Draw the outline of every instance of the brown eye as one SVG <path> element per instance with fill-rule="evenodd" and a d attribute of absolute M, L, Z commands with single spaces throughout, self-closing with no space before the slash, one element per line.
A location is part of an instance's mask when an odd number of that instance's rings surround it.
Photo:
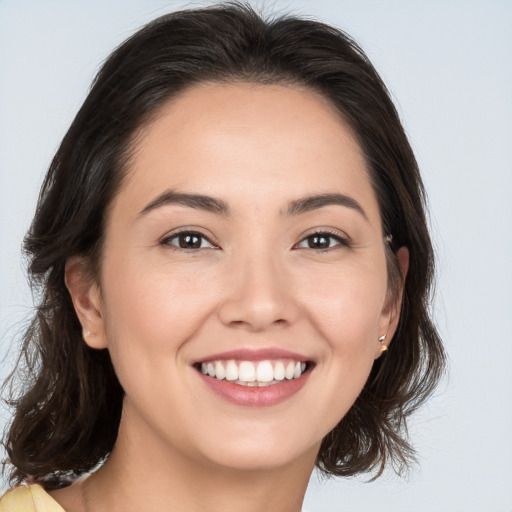
<path fill-rule="evenodd" d="M 327 236 L 323 235 L 314 235 L 307 238 L 308 246 L 309 248 L 314 249 L 326 249 L 330 247 L 331 239 L 332 237 Z"/>
<path fill-rule="evenodd" d="M 184 231 L 165 238 L 162 242 L 163 245 L 167 245 L 186 250 L 190 250 L 208 248 L 213 248 L 215 247 L 205 236 L 198 232 Z"/>
<path fill-rule="evenodd" d="M 189 249 L 195 249 L 201 247 L 201 237 L 195 234 L 180 234 L 178 238 L 180 248 Z"/>
<path fill-rule="evenodd" d="M 338 235 L 333 234 L 328 232 L 317 232 L 319 233 L 314 233 L 308 236 L 298 243 L 296 247 L 299 248 L 312 249 L 321 251 L 322 250 L 332 249 L 341 246 L 347 247 L 350 246 L 349 241 L 345 239 Z"/>

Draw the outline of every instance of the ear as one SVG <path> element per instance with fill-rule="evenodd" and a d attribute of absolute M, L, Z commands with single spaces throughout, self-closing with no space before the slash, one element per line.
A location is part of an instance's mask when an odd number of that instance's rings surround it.
<path fill-rule="evenodd" d="M 394 294 L 392 300 L 387 300 L 379 322 L 379 336 L 375 353 L 376 359 L 386 350 L 392 339 L 397 329 L 400 317 L 400 313 L 405 282 L 409 266 L 409 251 L 407 247 L 401 247 L 396 254 L 401 272 L 401 280 L 398 293 Z M 381 336 L 384 336 L 384 340 L 380 342 Z"/>
<path fill-rule="evenodd" d="M 107 341 L 103 316 L 100 290 L 96 282 L 92 279 L 88 270 L 88 264 L 85 258 L 78 256 L 70 257 L 66 262 L 65 275 L 65 283 L 70 295 L 77 315 L 82 327 L 84 340 L 89 347 L 96 349 L 102 349 L 107 347 Z"/>

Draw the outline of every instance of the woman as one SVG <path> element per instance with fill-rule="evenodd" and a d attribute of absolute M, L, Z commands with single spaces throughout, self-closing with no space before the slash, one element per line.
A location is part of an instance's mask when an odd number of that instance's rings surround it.
<path fill-rule="evenodd" d="M 169 14 L 152 22 L 121 45 L 106 62 L 51 164 L 26 243 L 31 276 L 42 300 L 27 334 L 20 361 L 26 359 L 31 380 L 16 401 L 15 416 L 5 442 L 10 459 L 12 484 L 21 484 L 0 501 L 0 510 L 43 510 L 77 512 L 129 510 L 248 510 L 299 511 L 313 466 L 329 475 L 347 476 L 370 471 L 377 477 L 388 463 L 399 471 L 415 457 L 405 434 L 406 418 L 430 395 L 443 370 L 444 358 L 441 343 L 427 311 L 433 268 L 432 249 L 425 221 L 423 189 L 415 160 L 387 91 L 366 56 L 346 34 L 324 24 L 288 17 L 264 21 L 248 7 L 229 4 Z"/>

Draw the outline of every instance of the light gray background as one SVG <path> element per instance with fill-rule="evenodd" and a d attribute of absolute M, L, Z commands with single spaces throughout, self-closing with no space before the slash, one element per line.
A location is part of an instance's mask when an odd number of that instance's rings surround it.
<path fill-rule="evenodd" d="M 373 484 L 358 480 L 332 480 L 323 485 L 313 476 L 305 504 L 309 512 L 369 511 L 512 512 L 512 373 L 510 369 L 512 353 L 512 1 L 317 0 L 285 1 L 266 2 L 267 11 L 286 10 L 313 15 L 345 29 L 361 43 L 389 86 L 417 156 L 430 197 L 432 230 L 439 259 L 436 317 L 450 357 L 450 375 L 429 405 L 418 415 L 410 428 L 422 461 L 406 480 L 398 480 L 389 473 Z M 168 11 L 193 3 L 144 0 L 86 1 L 0 0 L 0 329 L 1 355 L 6 354 L 12 339 L 30 312 L 31 299 L 23 273 L 19 247 L 32 215 L 40 182 L 55 150 L 85 96 L 92 77 L 109 52 L 143 23 Z M 5 375 L 9 364 L 3 361 L 0 372 Z M 2 411 L 1 425 L 8 416 Z"/>

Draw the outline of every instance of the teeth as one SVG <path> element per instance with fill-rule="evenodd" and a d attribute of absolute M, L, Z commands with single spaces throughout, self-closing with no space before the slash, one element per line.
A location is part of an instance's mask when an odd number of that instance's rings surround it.
<path fill-rule="evenodd" d="M 257 365 L 256 376 L 256 380 L 260 382 L 271 382 L 274 378 L 274 371 L 270 362 L 271 361 L 262 361 Z"/>
<path fill-rule="evenodd" d="M 221 380 L 225 378 L 226 376 L 226 371 L 224 368 L 223 364 L 219 361 L 218 360 L 215 364 L 214 369 L 215 367 L 215 377 Z"/>
<path fill-rule="evenodd" d="M 274 368 L 274 379 L 278 381 L 281 381 L 285 379 L 285 368 L 283 363 L 281 362 L 277 362 Z"/>
<path fill-rule="evenodd" d="M 279 383 L 286 379 L 289 380 L 299 378 L 306 369 L 306 363 L 304 362 L 289 360 L 280 360 L 274 361 L 266 360 L 255 363 L 251 361 L 234 361 L 236 360 L 222 361 L 218 360 L 205 363 L 201 363 L 201 372 L 205 375 L 221 380 L 225 379 L 239 385 L 254 387 L 262 387 Z"/>
<path fill-rule="evenodd" d="M 294 362 L 289 362 L 286 367 L 285 371 L 285 375 L 286 379 L 290 380 L 294 378 L 295 369 L 295 365 Z"/>
<path fill-rule="evenodd" d="M 239 379 L 248 382 L 254 382 L 256 379 L 256 370 L 253 363 L 248 361 L 242 361 L 239 365 Z"/>
<path fill-rule="evenodd" d="M 226 380 L 231 381 L 237 381 L 239 377 L 238 367 L 235 362 L 236 361 L 228 361 L 226 368 Z"/>

